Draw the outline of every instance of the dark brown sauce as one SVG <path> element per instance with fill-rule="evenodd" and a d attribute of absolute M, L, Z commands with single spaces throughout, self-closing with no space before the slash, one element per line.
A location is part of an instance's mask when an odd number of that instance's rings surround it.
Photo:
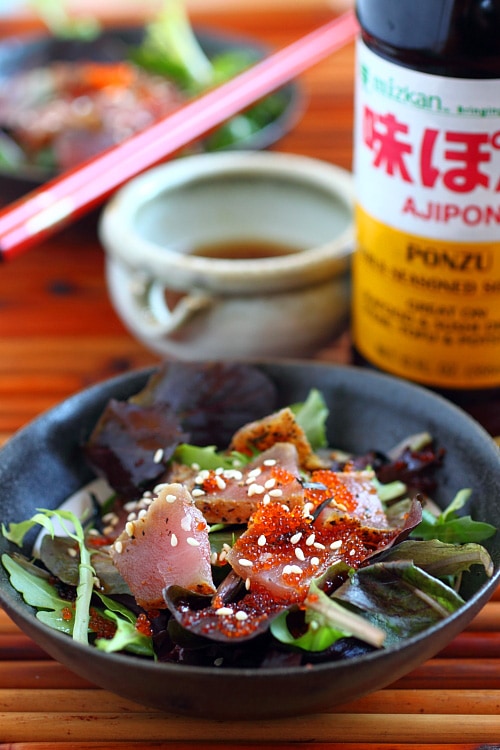
<path fill-rule="evenodd" d="M 289 255 L 300 252 L 300 249 L 286 244 L 256 239 L 238 239 L 201 245 L 194 248 L 189 254 L 201 257 L 217 259 L 236 260 L 247 260 L 268 258 Z"/>

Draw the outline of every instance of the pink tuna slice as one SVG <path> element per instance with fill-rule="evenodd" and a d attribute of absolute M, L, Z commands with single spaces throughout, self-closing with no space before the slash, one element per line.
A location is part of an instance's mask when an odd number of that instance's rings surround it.
<path fill-rule="evenodd" d="M 287 504 L 290 508 L 303 503 L 303 488 L 298 479 L 300 475 L 297 448 L 291 443 L 276 443 L 273 447 L 263 453 L 240 471 L 228 470 L 217 473 L 213 471 L 200 473 L 200 486 L 192 490 L 196 505 L 209 523 L 228 523 L 239 524 L 246 523 L 264 496 L 269 501 L 278 501 Z M 280 477 L 287 477 L 285 482 Z"/>
<path fill-rule="evenodd" d="M 201 512 L 197 509 L 189 492 L 180 484 L 164 484 L 144 515 L 130 522 L 111 548 L 113 562 L 128 585 L 137 602 L 146 610 L 166 608 L 163 594 L 164 588 L 175 584 L 198 593 L 209 594 L 214 593 L 210 562 L 210 547 L 207 524 Z"/>

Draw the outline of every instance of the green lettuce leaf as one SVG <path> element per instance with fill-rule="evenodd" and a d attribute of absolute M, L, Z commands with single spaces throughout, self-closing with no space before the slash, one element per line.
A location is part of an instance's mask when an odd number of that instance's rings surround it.
<path fill-rule="evenodd" d="M 450 504 L 440 515 L 436 516 L 424 509 L 422 521 L 415 528 L 410 535 L 412 539 L 420 539 L 425 540 L 436 539 L 448 544 L 457 544 L 479 542 L 489 538 L 496 533 L 496 528 L 489 523 L 474 521 L 470 515 L 458 515 L 469 500 L 471 493 L 471 489 L 461 489 Z"/>

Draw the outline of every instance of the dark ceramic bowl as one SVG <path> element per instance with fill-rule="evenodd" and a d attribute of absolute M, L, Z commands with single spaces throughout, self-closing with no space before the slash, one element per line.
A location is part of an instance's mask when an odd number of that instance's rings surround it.
<path fill-rule="evenodd" d="M 137 702 L 171 712 L 223 719 L 273 717 L 299 714 L 331 707 L 388 685 L 433 656 L 465 628 L 487 600 L 500 580 L 500 533 L 486 542 L 496 570 L 489 580 L 480 572 L 467 575 L 464 607 L 439 624 L 399 646 L 342 661 L 306 667 L 275 668 L 262 670 L 188 666 L 148 662 L 121 655 L 109 655 L 75 643 L 68 637 L 41 624 L 10 585 L 5 570 L 0 565 L 0 602 L 14 621 L 50 655 L 93 683 Z M 282 405 L 302 400 L 313 386 L 321 390 L 331 408 L 329 430 L 331 443 L 346 450 L 389 449 L 407 435 L 427 429 L 448 450 L 437 500 L 446 505 L 460 488 L 473 487 L 473 499 L 467 509 L 475 519 L 500 525 L 500 464 L 498 448 L 482 428 L 451 404 L 425 390 L 392 378 L 358 369 L 321 364 L 273 363 L 259 366 L 275 380 Z M 148 372 L 131 373 L 79 393 L 28 425 L 0 451 L 0 517 L 4 523 L 30 518 L 36 507 L 54 508 L 92 478 L 82 459 L 79 446 L 91 430 L 110 396 L 122 399 L 143 388 Z M 11 548 L 4 538 L 0 537 L 0 554 Z"/>
<path fill-rule="evenodd" d="M 44 66 L 55 61 L 93 60 L 102 62 L 121 60 L 126 57 L 131 46 L 139 44 L 143 35 L 143 29 L 135 27 L 106 29 L 95 40 L 66 40 L 49 36 L 30 35 L 8 38 L 0 42 L 0 84 L 14 74 Z M 298 120 L 302 111 L 302 97 L 297 83 L 290 83 L 281 89 L 282 104 L 279 114 L 261 129 L 235 142 L 229 148 L 257 150 L 268 148 L 290 130 Z M 0 204 L 16 199 L 54 176 L 50 171 L 27 166 L 14 171 L 0 165 Z M 269 52 L 264 47 L 246 38 L 222 35 L 206 30 L 197 30 L 197 36 L 201 46 L 209 57 L 231 50 L 241 50 L 259 59 Z"/>

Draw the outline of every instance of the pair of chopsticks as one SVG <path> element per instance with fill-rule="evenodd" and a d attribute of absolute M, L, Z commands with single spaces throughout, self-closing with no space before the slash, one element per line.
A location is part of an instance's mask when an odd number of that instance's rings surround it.
<path fill-rule="evenodd" d="M 343 14 L 261 61 L 227 82 L 205 93 L 151 126 L 95 157 L 49 181 L 0 212 L 0 259 L 5 260 L 12 258 L 64 225 L 69 223 L 101 203 L 115 190 L 137 174 L 165 159 L 297 76 L 353 39 L 359 27 L 353 10 Z"/>

